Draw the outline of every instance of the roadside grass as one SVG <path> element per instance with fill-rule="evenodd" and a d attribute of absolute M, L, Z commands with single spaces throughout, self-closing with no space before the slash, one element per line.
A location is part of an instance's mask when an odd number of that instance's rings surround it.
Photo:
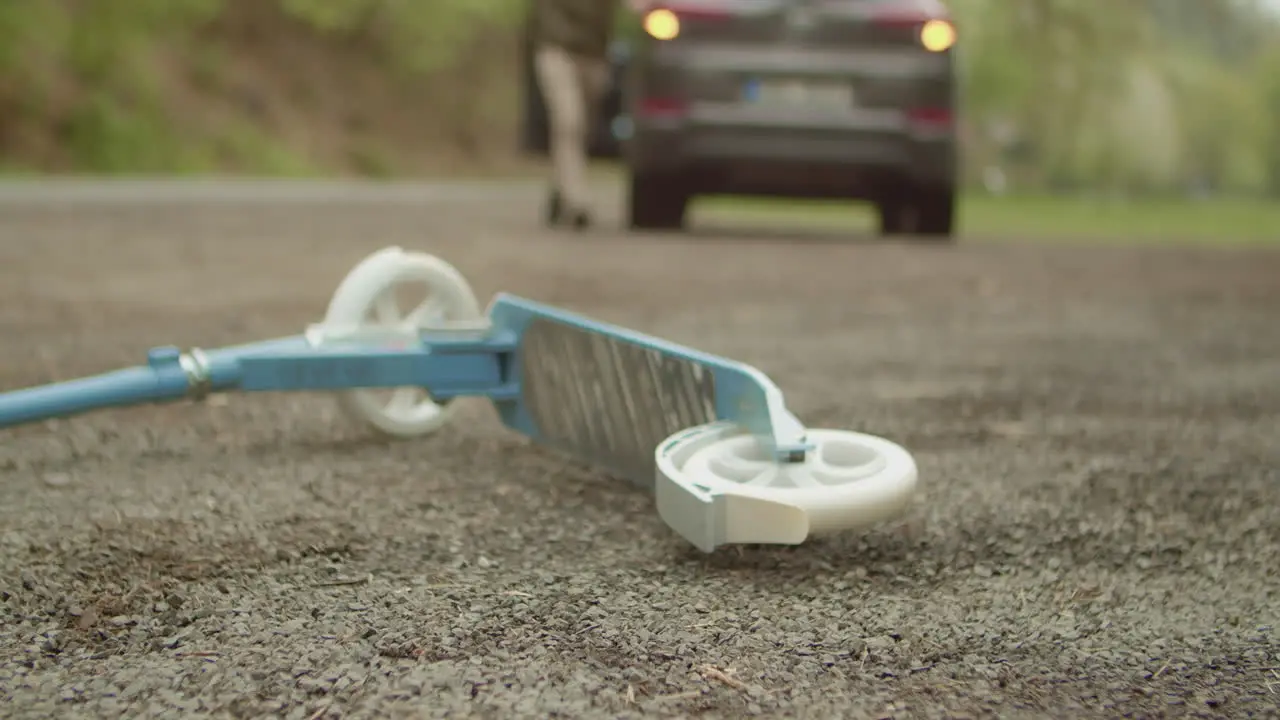
<path fill-rule="evenodd" d="M 1004 197 L 969 195 L 962 199 L 959 212 L 960 233 L 963 238 L 1000 241 L 1015 240 L 1249 245 L 1266 244 L 1280 245 L 1280 202 L 1235 198 L 1195 200 L 1117 200 L 1042 196 Z M 795 201 L 767 198 L 711 197 L 695 201 L 696 217 L 727 225 L 750 223 L 753 228 L 829 230 L 844 227 L 853 232 L 874 232 L 875 214 L 870 204 L 817 201 Z"/>

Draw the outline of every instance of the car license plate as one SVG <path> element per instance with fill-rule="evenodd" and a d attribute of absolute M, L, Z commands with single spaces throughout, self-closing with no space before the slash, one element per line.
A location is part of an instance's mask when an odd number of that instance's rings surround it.
<path fill-rule="evenodd" d="M 745 97 L 748 102 L 764 106 L 809 109 L 850 109 L 854 103 L 852 87 L 848 83 L 792 80 L 762 80 L 748 82 L 745 91 Z"/>

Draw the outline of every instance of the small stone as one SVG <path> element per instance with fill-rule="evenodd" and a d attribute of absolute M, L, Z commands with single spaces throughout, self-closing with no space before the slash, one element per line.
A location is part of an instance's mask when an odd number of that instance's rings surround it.
<path fill-rule="evenodd" d="M 72 480 L 70 475 L 66 473 L 49 473 L 42 476 L 42 479 L 45 484 L 52 487 L 62 487 L 70 485 Z"/>
<path fill-rule="evenodd" d="M 894 642 L 892 638 L 888 636 L 878 636 L 865 639 L 865 647 L 872 650 L 881 649 L 893 646 Z"/>

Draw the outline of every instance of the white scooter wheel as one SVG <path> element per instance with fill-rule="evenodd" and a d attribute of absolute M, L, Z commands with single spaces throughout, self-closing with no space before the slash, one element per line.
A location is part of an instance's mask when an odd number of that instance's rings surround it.
<path fill-rule="evenodd" d="M 657 489 L 659 511 L 668 524 L 706 551 L 725 543 L 766 543 L 797 544 L 813 534 L 864 528 L 901 514 L 909 505 L 917 483 L 917 467 L 909 452 L 884 438 L 844 430 L 807 429 L 807 438 L 815 446 L 801 463 L 780 463 L 764 451 L 756 437 L 738 426 L 722 422 L 692 428 L 671 437 L 657 449 L 658 480 Z"/>
<path fill-rule="evenodd" d="M 406 252 L 399 247 L 390 247 L 369 256 L 349 272 L 331 299 L 324 321 L 326 327 L 366 330 L 382 330 L 414 337 L 424 328 L 449 323 L 482 322 L 485 317 L 469 284 L 455 268 L 439 258 L 427 254 Z M 427 434 L 441 427 L 448 419 L 447 407 L 432 400 L 423 388 L 402 387 L 391 390 L 363 389 L 341 392 L 338 397 L 339 404 L 350 416 L 371 424 L 381 432 L 398 437 L 411 437 Z M 407 295 L 413 298 L 406 313 L 400 301 Z"/>

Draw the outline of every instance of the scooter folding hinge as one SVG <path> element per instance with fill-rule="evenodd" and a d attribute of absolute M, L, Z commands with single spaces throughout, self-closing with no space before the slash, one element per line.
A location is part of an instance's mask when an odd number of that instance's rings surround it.
<path fill-rule="evenodd" d="M 421 343 L 425 337 L 435 336 L 450 339 L 478 339 L 487 335 L 493 327 L 488 319 L 456 321 L 439 321 L 417 328 L 404 328 L 375 325 L 343 326 L 321 323 L 311 324 L 306 328 L 305 337 L 309 345 L 316 347 L 341 344 L 406 348 L 412 345 Z"/>

